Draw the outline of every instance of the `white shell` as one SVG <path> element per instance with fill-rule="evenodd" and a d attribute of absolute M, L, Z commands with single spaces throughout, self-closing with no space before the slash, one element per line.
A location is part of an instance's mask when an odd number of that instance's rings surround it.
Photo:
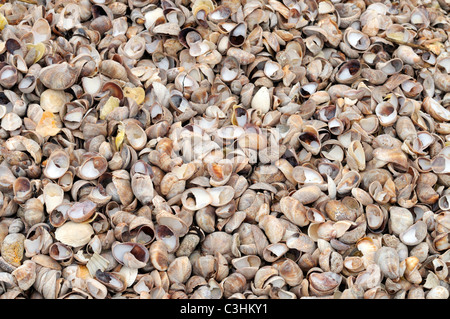
<path fill-rule="evenodd" d="M 90 241 L 91 237 L 94 233 L 93 229 L 91 225 L 86 223 L 77 223 L 69 221 L 64 224 L 60 227 L 56 229 L 55 234 L 55 238 L 64 244 L 73 247 L 80 247 L 86 245 Z"/>

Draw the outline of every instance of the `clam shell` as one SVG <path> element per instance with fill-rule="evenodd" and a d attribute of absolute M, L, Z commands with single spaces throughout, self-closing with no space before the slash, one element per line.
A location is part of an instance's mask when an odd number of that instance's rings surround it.
<path fill-rule="evenodd" d="M 56 229 L 55 234 L 55 238 L 62 243 L 74 248 L 81 247 L 85 245 L 89 242 L 91 238 L 94 233 L 92 226 L 90 224 L 82 223 L 77 223 L 69 221 L 64 224 Z"/>

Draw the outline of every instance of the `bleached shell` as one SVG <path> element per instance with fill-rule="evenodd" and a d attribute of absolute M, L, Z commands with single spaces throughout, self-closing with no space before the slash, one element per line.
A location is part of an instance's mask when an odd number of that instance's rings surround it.
<path fill-rule="evenodd" d="M 139 270 L 137 268 L 133 268 L 124 266 L 122 266 L 118 273 L 119 274 L 121 275 L 124 280 L 126 287 L 132 287 L 135 282 L 137 278 Z"/>
<path fill-rule="evenodd" d="M 145 146 L 147 142 L 147 136 L 143 129 L 137 124 L 133 122 L 127 122 L 125 125 L 125 134 L 127 138 L 127 140 L 133 148 L 137 151 L 138 151 L 142 150 Z"/>
<path fill-rule="evenodd" d="M 213 198 L 210 193 L 203 188 L 198 187 L 194 187 L 187 190 L 183 192 L 181 200 L 184 206 L 189 209 L 192 210 L 198 210 L 207 206 L 212 203 L 213 199 Z"/>
<path fill-rule="evenodd" d="M 59 113 L 61 110 L 64 104 L 70 100 L 70 95 L 63 91 L 59 90 L 56 90 L 48 89 L 43 92 L 42 93 L 40 97 L 40 104 L 43 110 L 45 111 L 49 111 L 53 113 Z"/>
<path fill-rule="evenodd" d="M 62 243 L 75 248 L 77 247 L 81 247 L 85 245 L 89 242 L 91 238 L 94 233 L 94 231 L 91 225 L 86 223 L 77 223 L 69 221 L 57 228 L 55 232 L 55 238 Z"/>
<path fill-rule="evenodd" d="M 96 155 L 86 159 L 77 169 L 77 175 L 85 180 L 92 180 L 97 178 L 105 172 L 108 167 L 108 163 L 104 157 L 100 155 Z"/>
<path fill-rule="evenodd" d="M 309 220 L 307 219 L 306 212 L 306 208 L 298 200 L 293 197 L 283 197 L 280 202 L 280 208 L 282 212 L 286 217 L 289 220 L 296 225 L 301 227 L 305 226 L 309 224 Z"/>
<path fill-rule="evenodd" d="M 188 231 L 188 227 L 184 221 L 179 217 L 170 213 L 163 211 L 156 216 L 157 223 L 160 225 L 166 226 L 167 227 L 178 237 L 184 236 Z"/>
<path fill-rule="evenodd" d="M 270 109 L 271 105 L 271 102 L 269 90 L 265 87 L 261 87 L 252 98 L 251 107 L 254 109 L 258 110 L 263 114 L 267 113 Z"/>
<path fill-rule="evenodd" d="M 99 281 L 94 279 L 95 278 L 87 278 L 86 281 L 86 288 L 89 293 L 96 299 L 105 299 L 108 293 L 108 291 L 106 287 L 100 282 Z"/>
<path fill-rule="evenodd" d="M 136 243 L 129 242 L 125 243 L 115 242 L 112 247 L 112 253 L 115 259 L 121 264 L 127 267 L 132 268 L 136 268 L 136 269 L 144 267 L 149 259 L 150 255 L 148 249 L 144 246 L 140 244 Z"/>
<path fill-rule="evenodd" d="M 11 274 L 16 278 L 19 288 L 23 290 L 24 291 L 28 290 L 34 283 L 36 279 L 36 263 L 33 261 L 29 260 L 25 260 L 23 264 L 13 271 Z"/>
<path fill-rule="evenodd" d="M 322 176 L 316 171 L 310 168 L 298 166 L 296 166 L 293 170 L 293 179 L 299 183 L 306 184 L 322 184 L 324 181 Z"/>
<path fill-rule="evenodd" d="M 52 183 L 48 183 L 43 189 L 44 201 L 46 208 L 46 209 L 49 214 L 52 210 L 63 202 L 64 192 L 60 186 L 56 184 Z"/>
<path fill-rule="evenodd" d="M 217 207 L 219 206 L 223 206 L 229 203 L 233 198 L 235 193 L 234 189 L 230 186 L 226 185 L 228 186 L 220 186 L 206 189 L 212 198 L 212 200 L 210 204 Z"/>
<path fill-rule="evenodd" d="M 110 263 L 107 259 L 97 253 L 94 253 L 86 265 L 88 269 L 91 276 L 95 277 L 96 270 L 105 271 Z"/>
<path fill-rule="evenodd" d="M 389 211 L 389 225 L 394 235 L 399 235 L 408 229 L 408 227 L 412 226 L 414 221 L 411 212 L 405 208 L 401 207 L 391 207 Z"/>
<path fill-rule="evenodd" d="M 44 170 L 44 173 L 48 178 L 53 179 L 57 179 L 64 175 L 67 171 L 68 170 L 70 165 L 70 161 L 69 157 L 66 152 L 62 151 L 56 151 L 51 154 L 49 159 L 47 160 L 47 164 Z"/>
<path fill-rule="evenodd" d="M 10 112 L 12 113 L 7 113 L 6 116 L 5 114 L 1 120 L 1 126 L 4 130 L 9 131 L 14 131 L 20 128 L 22 124 L 22 120 L 17 114 Z"/>
<path fill-rule="evenodd" d="M 424 221 L 418 221 L 418 222 L 412 225 L 402 232 L 399 237 L 403 243 L 409 246 L 415 246 L 422 242 L 425 238 L 427 234 L 427 227 Z"/>

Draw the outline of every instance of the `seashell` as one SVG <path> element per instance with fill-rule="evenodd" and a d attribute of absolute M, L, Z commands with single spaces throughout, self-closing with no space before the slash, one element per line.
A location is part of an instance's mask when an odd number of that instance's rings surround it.
<path fill-rule="evenodd" d="M 227 186 L 220 186 L 206 189 L 206 190 L 212 199 L 211 203 L 209 204 L 216 207 L 220 206 L 223 206 L 227 204 L 233 199 L 234 195 L 234 190 L 231 186 L 225 185 Z"/>
<path fill-rule="evenodd" d="M 93 298 L 98 299 L 106 299 L 106 297 L 108 293 L 106 286 L 104 285 L 100 282 L 92 278 L 87 278 L 86 281 L 86 288 L 89 293 Z"/>
<path fill-rule="evenodd" d="M 236 272 L 232 274 L 223 280 L 220 284 L 221 285 L 223 289 L 223 293 L 225 298 L 228 298 L 237 293 L 243 293 L 247 285 L 245 277 L 241 274 Z"/>
<path fill-rule="evenodd" d="M 244 44 L 246 37 L 247 30 L 247 26 L 246 23 L 242 22 L 240 23 L 239 23 L 233 28 L 229 31 L 229 40 L 230 44 L 236 47 L 242 46 Z"/>
<path fill-rule="evenodd" d="M 1 126 L 4 130 L 9 131 L 14 131 L 19 129 L 22 125 L 22 121 L 18 115 L 14 113 L 6 113 L 8 114 L 4 115 L 1 121 Z"/>
<path fill-rule="evenodd" d="M 150 254 L 147 248 L 141 244 L 128 242 L 129 243 L 121 243 L 115 242 L 111 249 L 114 257 L 119 263 L 127 267 L 132 268 L 136 268 L 136 269 L 140 268 L 145 267 L 150 257 Z"/>
<path fill-rule="evenodd" d="M 1 249 L 1 255 L 5 262 L 13 266 L 13 267 L 17 267 L 21 266 L 24 253 L 24 247 L 25 235 L 18 233 L 10 233 L 3 239 Z"/>
<path fill-rule="evenodd" d="M 50 89 L 55 90 L 64 90 L 70 87 L 77 81 L 80 71 L 78 67 L 74 65 L 71 65 L 66 62 L 62 62 L 64 63 L 50 65 L 43 68 L 41 70 L 39 73 L 39 78 L 43 85 Z"/>
<path fill-rule="evenodd" d="M 214 275 L 214 269 L 216 261 L 216 259 L 211 255 L 204 255 L 206 256 L 201 256 L 197 259 L 193 265 L 193 273 L 197 275 L 201 276 L 201 278 L 208 278 Z"/>
<path fill-rule="evenodd" d="M 309 224 L 309 220 L 308 220 L 306 215 L 307 211 L 300 201 L 293 197 L 283 197 L 280 201 L 280 207 L 281 211 L 286 217 L 289 220 L 296 225 L 301 227 L 305 226 Z"/>
<path fill-rule="evenodd" d="M 207 233 L 211 233 L 214 232 L 215 228 L 215 214 L 214 209 L 210 206 L 208 206 L 204 208 L 197 211 L 195 215 L 195 219 L 197 224 L 203 231 Z"/>
<path fill-rule="evenodd" d="M 441 286 L 438 286 L 433 288 L 427 293 L 425 298 L 428 299 L 448 299 L 449 295 L 449 293 L 447 289 Z"/>
<path fill-rule="evenodd" d="M 231 160 L 226 159 L 222 159 L 217 163 L 208 163 L 207 165 L 207 169 L 211 177 L 210 179 L 210 183 L 212 186 L 216 186 L 216 187 L 225 185 L 229 180 L 231 176 L 232 172 L 233 165 L 231 161 Z"/>
<path fill-rule="evenodd" d="M 197 0 L 193 2 L 192 11 L 193 15 L 200 25 L 201 25 L 205 27 L 209 24 L 206 23 L 206 17 L 209 17 L 210 13 L 212 13 L 214 9 L 215 11 L 215 6 L 213 2 L 210 0 Z"/>
<path fill-rule="evenodd" d="M 348 220 L 353 221 L 356 219 L 356 215 L 354 211 L 340 201 L 334 200 L 332 200 L 327 202 L 325 206 L 325 210 L 329 218 L 334 221 Z"/>
<path fill-rule="evenodd" d="M 9 65 L 3 67 L 0 71 L 0 84 L 4 87 L 8 89 L 13 87 L 17 82 L 19 78 L 18 79 L 18 74 L 17 69 L 13 66 Z"/>
<path fill-rule="evenodd" d="M 145 146 L 147 142 L 147 136 L 145 132 L 140 126 L 133 122 L 127 122 L 125 125 L 125 135 L 131 147 L 137 151 L 138 151 L 142 150 Z"/>
<path fill-rule="evenodd" d="M 407 229 L 400 234 L 400 238 L 403 243 L 410 246 L 415 246 L 417 245 L 425 239 L 426 235 L 426 224 L 422 221 L 418 221 L 418 222 L 412 225 Z"/>
<path fill-rule="evenodd" d="M 318 296 L 322 296 L 332 294 L 337 287 L 340 283 L 342 279 L 341 275 L 331 272 L 325 272 L 321 273 L 314 273 L 310 274 L 309 278 L 310 288 L 312 294 Z"/>
<path fill-rule="evenodd" d="M 95 279 L 101 283 L 109 290 L 116 292 L 121 292 L 125 290 L 127 288 L 125 282 L 125 278 L 121 275 L 119 273 L 107 272 L 103 272 L 99 270 L 98 270 L 95 275 Z"/>
<path fill-rule="evenodd" d="M 351 46 L 354 50 L 363 51 L 367 50 L 369 48 L 370 44 L 369 37 L 363 33 L 359 31 L 352 28 L 347 28 L 344 33 L 343 38 L 346 43 Z"/>
<path fill-rule="evenodd" d="M 278 243 L 282 238 L 286 230 L 284 227 L 277 218 L 271 215 L 266 215 L 260 219 L 259 224 L 260 226 L 264 231 L 267 237 L 272 244 Z"/>
<path fill-rule="evenodd" d="M 35 283 L 34 281 L 33 287 L 46 299 L 56 299 L 56 289 L 57 285 L 56 284 L 57 280 L 61 277 L 61 271 L 47 268 L 48 267 L 37 267 L 36 278 Z"/>
<path fill-rule="evenodd" d="M 310 168 L 298 166 L 297 166 L 293 169 L 292 173 L 293 179 L 297 182 L 303 184 L 321 184 L 325 181 L 323 181 L 323 177 L 316 171 Z"/>
<path fill-rule="evenodd" d="M 174 234 L 175 235 L 179 237 L 183 236 L 187 233 L 188 229 L 188 227 L 184 221 L 180 218 L 170 213 L 166 212 L 162 211 L 164 212 L 159 213 L 156 218 L 159 225 L 167 226 Z"/>
<path fill-rule="evenodd" d="M 360 174 L 354 171 L 350 171 L 344 175 L 336 187 L 338 195 L 339 194 L 344 194 L 349 192 L 354 188 L 359 186 L 361 179 Z"/>
<path fill-rule="evenodd" d="M 71 248 L 59 242 L 54 242 L 56 243 L 51 244 L 49 248 L 49 254 L 52 259 L 66 263 L 70 263 L 72 261 L 73 257 L 73 252 Z"/>
<path fill-rule="evenodd" d="M 351 83 L 356 80 L 359 76 L 361 72 L 361 66 L 359 61 L 357 60 L 350 60 L 345 63 L 341 66 L 339 70 L 336 74 L 336 81 L 339 83 L 346 84 Z"/>
<path fill-rule="evenodd" d="M 157 240 L 161 240 L 165 243 L 167 247 L 169 252 L 173 252 L 174 251 L 178 248 L 179 244 L 179 239 L 169 227 L 162 225 L 158 225 L 155 230 L 155 235 Z"/>
<path fill-rule="evenodd" d="M 87 157 L 77 169 L 77 176 L 85 180 L 92 180 L 96 179 L 100 176 L 106 171 L 107 167 L 107 161 L 103 156 L 99 155 L 92 154 L 92 156 Z"/>
<path fill-rule="evenodd" d="M 404 208 L 400 207 L 391 207 L 389 211 L 389 226 L 394 235 L 399 235 L 405 231 L 411 226 L 413 225 L 413 217 L 410 211 Z"/>
<path fill-rule="evenodd" d="M 263 252 L 263 257 L 265 261 L 270 262 L 274 262 L 283 256 L 289 249 L 284 243 L 277 243 L 273 244 L 267 245 Z"/>
<path fill-rule="evenodd" d="M 171 282 L 184 284 L 187 280 L 191 274 L 192 270 L 192 267 L 188 257 L 184 256 L 180 257 L 178 257 L 173 260 L 170 264 L 167 270 L 167 273 Z"/>
<path fill-rule="evenodd" d="M 70 163 L 69 157 L 66 152 L 60 150 L 52 153 L 47 161 L 46 167 L 43 172 L 45 176 L 51 179 L 57 179 L 63 176 L 67 171 L 69 169 Z"/>
<path fill-rule="evenodd" d="M 321 144 L 318 131 L 312 126 L 308 125 L 304 126 L 303 131 L 299 136 L 299 140 L 303 147 L 314 155 L 316 155 L 320 152 L 321 146 Z"/>
<path fill-rule="evenodd" d="M 150 255 L 150 260 L 152 264 L 157 270 L 162 271 L 166 271 L 169 265 L 169 259 L 167 246 L 161 241 L 156 241 L 151 244 L 149 251 Z"/>
<path fill-rule="evenodd" d="M 270 96 L 269 91 L 266 87 L 261 87 L 252 98 L 251 105 L 252 108 L 258 110 L 263 114 L 267 113 L 270 109 L 271 105 L 271 100 Z"/>
<path fill-rule="evenodd" d="M 62 189 L 59 185 L 52 183 L 48 183 L 48 184 L 44 186 L 43 193 L 43 197 L 47 212 L 50 213 L 52 210 L 63 202 L 63 199 L 64 193 Z"/>
<path fill-rule="evenodd" d="M 20 289 L 24 291 L 28 290 L 31 286 L 32 287 L 36 279 L 36 263 L 30 260 L 25 260 L 22 265 L 17 268 L 11 273 L 15 278 Z"/>
<path fill-rule="evenodd" d="M 187 209 L 192 210 L 198 210 L 203 208 L 211 204 L 213 200 L 212 196 L 209 192 L 202 188 L 192 188 L 183 192 L 181 200 L 183 204 Z"/>
<path fill-rule="evenodd" d="M 400 263 L 398 255 L 395 249 L 388 247 L 382 247 L 376 251 L 374 259 L 377 264 L 380 268 L 381 272 L 387 277 L 394 280 L 400 278 Z"/>
<path fill-rule="evenodd" d="M 430 97 L 425 97 L 422 104 L 423 109 L 435 119 L 439 121 L 446 121 L 450 118 L 450 114 L 449 111 L 444 108 L 435 100 Z"/>
<path fill-rule="evenodd" d="M 205 239 L 202 243 L 201 249 L 205 254 L 209 254 L 213 255 L 216 251 L 217 252 L 225 256 L 231 256 L 231 252 L 232 236 L 225 232 L 219 231 L 206 235 Z"/>
<path fill-rule="evenodd" d="M 74 203 L 68 210 L 66 214 L 68 218 L 77 223 L 84 222 L 90 219 L 93 215 L 94 214 L 97 207 L 96 204 L 89 200 L 86 200 L 86 201 Z"/>
<path fill-rule="evenodd" d="M 94 233 L 91 225 L 84 223 L 77 223 L 70 221 L 68 221 L 61 226 L 56 229 L 55 234 L 55 238 L 62 243 L 71 247 L 80 247 L 86 245 L 90 241 L 91 237 Z"/>
<path fill-rule="evenodd" d="M 378 104 L 375 110 L 375 112 L 378 118 L 381 125 L 383 126 L 392 125 L 397 119 L 397 112 L 395 108 L 391 103 L 387 102 L 383 102 L 383 103 Z"/>
<path fill-rule="evenodd" d="M 247 280 L 252 280 L 259 268 L 261 263 L 261 261 L 259 257 L 255 255 L 248 255 L 250 256 L 239 257 L 241 258 L 236 258 L 232 260 L 232 264 L 236 271 L 244 276 Z"/>
<path fill-rule="evenodd" d="M 394 52 L 392 56 L 400 58 L 405 64 L 409 64 L 413 65 L 420 62 L 420 56 L 416 54 L 412 48 L 408 46 L 404 45 L 400 45 Z"/>
<path fill-rule="evenodd" d="M 373 151 L 373 157 L 381 161 L 388 162 L 393 162 L 401 166 L 406 167 L 407 165 L 407 156 L 402 150 L 393 148 L 389 149 L 383 148 L 378 148 Z"/>

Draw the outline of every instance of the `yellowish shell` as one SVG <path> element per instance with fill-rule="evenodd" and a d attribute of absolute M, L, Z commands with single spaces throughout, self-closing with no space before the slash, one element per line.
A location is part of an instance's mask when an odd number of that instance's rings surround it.
<path fill-rule="evenodd" d="M 57 128 L 55 116 L 52 112 L 46 111 L 45 111 L 42 116 L 37 126 L 36 127 L 36 132 L 42 136 L 42 137 L 53 136 L 57 135 L 59 133 L 60 129 L 58 126 Z"/>
<path fill-rule="evenodd" d="M 132 88 L 128 87 L 126 87 L 123 89 L 124 95 L 125 97 L 129 97 L 136 101 L 137 104 L 139 105 L 143 103 L 145 99 L 145 92 L 143 88 L 141 87 Z"/>
<path fill-rule="evenodd" d="M 112 112 L 115 108 L 119 107 L 120 100 L 118 98 L 111 96 L 106 103 L 105 103 L 100 112 L 100 119 L 104 120 L 105 118 L 106 120 L 107 115 Z"/>
<path fill-rule="evenodd" d="M 3 30 L 6 25 L 8 25 L 7 19 L 5 18 L 3 14 L 0 13 L 0 30 Z"/>
<path fill-rule="evenodd" d="M 424 46 L 430 50 L 433 53 L 438 56 L 440 55 L 442 49 L 444 49 L 444 45 L 440 42 L 432 42 L 434 43 L 425 44 Z"/>
<path fill-rule="evenodd" d="M 192 8 L 192 10 L 194 14 L 194 16 L 196 16 L 198 12 L 202 10 L 205 11 L 206 14 L 208 14 L 215 9 L 214 3 L 210 0 L 196 0 Z"/>
<path fill-rule="evenodd" d="M 402 40 L 404 39 L 404 35 L 403 32 L 392 32 L 394 33 L 389 33 L 386 37 L 391 40 L 403 41 Z"/>
<path fill-rule="evenodd" d="M 37 63 L 44 55 L 46 51 L 45 45 L 42 43 L 39 43 L 35 44 L 27 44 L 27 49 L 29 50 L 33 48 L 36 50 L 36 55 L 34 61 L 34 63 Z"/>
<path fill-rule="evenodd" d="M 80 265 L 82 264 L 78 265 L 77 273 L 77 277 L 85 280 L 86 279 L 90 277 L 90 274 L 88 269 L 86 265 Z"/>
<path fill-rule="evenodd" d="M 125 138 L 125 127 L 122 122 L 121 124 L 120 122 L 117 133 L 115 140 L 115 145 L 117 150 L 119 150 L 122 145 Z"/>
<path fill-rule="evenodd" d="M 11 264 L 12 266 L 19 267 L 23 258 L 24 252 L 24 246 L 25 236 L 19 233 L 15 233 L 7 235 L 3 241 L 1 248 L 1 255 L 7 263 Z"/>

